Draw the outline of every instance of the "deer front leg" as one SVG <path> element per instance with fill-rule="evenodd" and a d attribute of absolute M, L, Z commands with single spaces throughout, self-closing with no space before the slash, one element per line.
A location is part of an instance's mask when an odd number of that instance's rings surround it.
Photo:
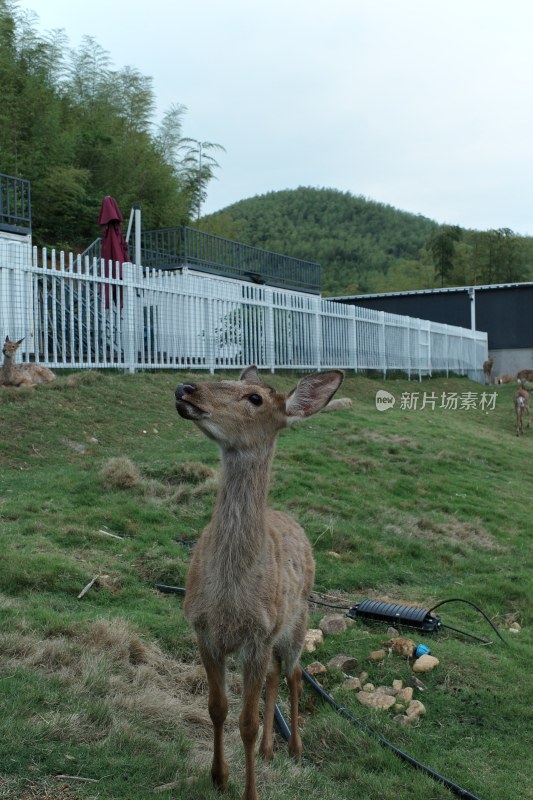
<path fill-rule="evenodd" d="M 298 710 L 299 700 L 302 689 L 302 683 L 301 679 L 302 675 L 301 669 L 298 664 L 291 674 L 287 674 L 287 682 L 290 694 L 291 735 L 289 741 L 289 753 L 296 761 L 300 760 L 302 752 L 302 741 L 299 733 L 298 724 Z"/>
<path fill-rule="evenodd" d="M 259 751 L 264 760 L 268 761 L 272 760 L 273 754 L 273 729 L 276 699 L 281 669 L 281 665 L 279 659 L 274 659 L 266 677 L 265 698 L 263 721 L 263 733 Z"/>
<path fill-rule="evenodd" d="M 245 755 L 245 788 L 242 800 L 259 800 L 256 786 L 255 763 L 255 744 L 259 727 L 259 701 L 270 658 L 270 652 L 262 657 L 243 663 L 243 705 L 239 722 L 240 732 L 244 747 Z"/>
<path fill-rule="evenodd" d="M 214 658 L 207 649 L 199 643 L 200 655 L 207 674 L 209 692 L 208 699 L 209 714 L 213 725 L 213 756 L 211 774 L 213 785 L 224 792 L 227 788 L 228 768 L 224 755 L 223 728 L 228 712 L 228 703 L 225 688 L 225 665 L 223 655 L 218 659 Z"/>

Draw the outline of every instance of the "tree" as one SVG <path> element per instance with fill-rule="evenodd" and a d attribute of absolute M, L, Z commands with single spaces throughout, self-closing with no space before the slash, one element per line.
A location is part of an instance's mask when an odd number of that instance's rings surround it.
<path fill-rule="evenodd" d="M 525 249 L 523 240 L 508 228 L 501 228 L 477 233 L 475 234 L 474 261 L 476 268 L 476 274 L 482 282 L 488 284 L 509 281 L 514 282 L 524 280 L 528 273 Z"/>
<path fill-rule="evenodd" d="M 458 226 L 446 226 L 433 235 L 430 240 L 428 246 L 434 261 L 436 276 L 441 280 L 441 286 L 444 286 L 444 282 L 448 280 L 452 273 L 454 266 L 455 243 L 461 239 L 462 233 L 462 229 Z"/>
<path fill-rule="evenodd" d="M 215 170 L 219 165 L 212 153 L 217 150 L 225 151 L 222 145 L 188 138 L 181 140 L 181 157 L 178 168 L 178 174 L 182 183 L 182 187 L 189 199 L 190 218 L 199 221 L 201 214 L 201 208 L 207 197 L 207 189 L 209 182 L 213 179 Z"/>
<path fill-rule="evenodd" d="M 0 109 L 0 172 L 31 180 L 33 207 L 33 237 L 36 244 L 53 246 L 66 243 L 83 248 L 99 235 L 98 212 L 103 195 L 114 195 L 125 214 L 132 204 L 140 204 L 143 211 L 143 225 L 157 227 L 188 224 L 197 217 L 216 166 L 210 150 L 220 146 L 185 138 L 182 127 L 185 106 L 175 105 L 168 114 L 166 129 L 154 134 L 153 119 L 155 100 L 151 80 L 132 67 L 114 70 L 108 53 L 92 37 L 85 37 L 77 50 L 69 51 L 64 32 L 56 31 L 43 38 L 35 31 L 36 14 L 18 11 L 16 0 L 0 0 L 0 83 L 2 90 Z"/>

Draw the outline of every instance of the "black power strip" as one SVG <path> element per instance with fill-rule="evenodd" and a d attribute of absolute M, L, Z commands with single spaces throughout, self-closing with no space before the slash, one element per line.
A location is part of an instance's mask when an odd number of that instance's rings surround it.
<path fill-rule="evenodd" d="M 396 604 L 384 601 L 366 599 L 348 609 L 347 616 L 351 618 L 361 618 L 415 628 L 425 632 L 435 632 L 441 624 L 439 616 L 433 615 L 427 610 L 413 606 Z"/>

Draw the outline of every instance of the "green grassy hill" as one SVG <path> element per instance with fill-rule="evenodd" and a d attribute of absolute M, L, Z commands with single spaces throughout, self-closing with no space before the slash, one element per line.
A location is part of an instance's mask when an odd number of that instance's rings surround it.
<path fill-rule="evenodd" d="M 423 267 L 420 262 L 422 250 L 439 226 L 429 219 L 422 216 L 400 211 L 390 206 L 332 189 L 300 188 L 296 190 L 277 191 L 243 200 L 206 219 L 205 226 L 217 233 L 220 225 L 222 234 L 264 249 L 319 263 L 323 269 L 322 276 L 324 293 L 329 294 L 374 291 L 394 265 L 402 264 L 402 272 L 411 272 L 413 280 L 433 283 L 433 270 L 430 264 Z"/>
<path fill-rule="evenodd" d="M 133 375 L 87 372 L 60 377 L 56 383 L 31 390 L 0 389 L 0 678 L 3 699 L 0 720 L 0 797 L 21 800 L 146 799 L 159 786 L 162 798 L 215 799 L 208 776 L 211 741 L 205 682 L 193 634 L 182 616 L 182 598 L 157 592 L 155 583 L 184 586 L 191 544 L 209 518 L 216 488 L 218 456 L 213 443 L 175 413 L 172 390 L 179 381 L 213 379 L 206 375 L 151 373 Z M 341 672 L 330 669 L 323 685 L 353 714 L 410 755 L 484 800 L 532 797 L 530 672 L 532 651 L 530 518 L 533 428 L 516 438 L 511 386 L 489 387 L 496 405 L 484 407 L 484 387 L 461 378 L 386 382 L 349 374 L 340 393 L 352 397 L 352 409 L 318 416 L 280 435 L 274 467 L 271 504 L 294 514 L 307 530 L 318 563 L 315 589 L 335 605 L 348 606 L 370 596 L 428 608 L 448 598 L 462 598 L 482 607 L 509 644 L 503 644 L 473 606 L 454 602 L 437 609 L 444 623 L 493 642 L 488 645 L 444 627 L 436 634 L 401 633 L 428 644 L 440 664 L 423 678 L 427 688 L 419 694 L 427 713 L 415 726 L 401 726 L 392 712 L 367 709 L 344 687 Z M 280 739 L 272 766 L 258 765 L 261 800 L 347 800 L 356 796 L 392 800 L 445 800 L 451 791 L 403 762 L 321 702 L 306 685 L 300 706 L 305 766 L 293 766 Z M 351 654 L 376 686 L 410 678 L 410 665 L 394 653 L 375 663 L 368 656 L 388 639 L 387 626 L 358 620 L 345 633 L 330 637 L 302 662 L 327 661 L 339 653 Z M 242 796 L 243 756 L 237 729 L 240 681 L 234 664 L 228 678 L 231 701 L 228 735 L 231 799 Z M 389 412 L 376 411 L 375 392 L 385 387 L 397 400 Z M 296 377 L 281 373 L 268 379 L 279 388 L 291 388 Z M 328 608 L 311 606 L 311 626 L 316 627 Z M 451 399 L 456 392 L 459 408 L 443 408 Z M 517 635 L 508 631 L 515 621 L 523 628 Z M 469 397 L 476 408 L 460 408 Z M 287 709 L 284 687 L 280 707 Z"/>
<path fill-rule="evenodd" d="M 242 200 L 201 221 L 200 226 L 204 230 L 258 247 L 320 264 L 322 268 L 322 290 L 325 295 L 342 295 L 396 291 L 531 280 L 533 275 L 533 238 L 519 236 L 507 228 L 482 232 L 441 225 L 423 216 L 399 210 L 391 206 L 338 190 L 301 187 L 295 190 L 276 191 Z"/>

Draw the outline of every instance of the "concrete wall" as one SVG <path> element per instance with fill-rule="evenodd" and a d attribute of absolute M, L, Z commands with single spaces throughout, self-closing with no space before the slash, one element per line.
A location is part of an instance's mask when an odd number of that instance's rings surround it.
<path fill-rule="evenodd" d="M 492 380 L 501 375 L 508 374 L 515 378 L 518 371 L 525 369 L 533 369 L 533 348 L 523 348 L 519 349 L 490 350 L 490 354 L 494 359 L 494 363 L 492 371 Z"/>

